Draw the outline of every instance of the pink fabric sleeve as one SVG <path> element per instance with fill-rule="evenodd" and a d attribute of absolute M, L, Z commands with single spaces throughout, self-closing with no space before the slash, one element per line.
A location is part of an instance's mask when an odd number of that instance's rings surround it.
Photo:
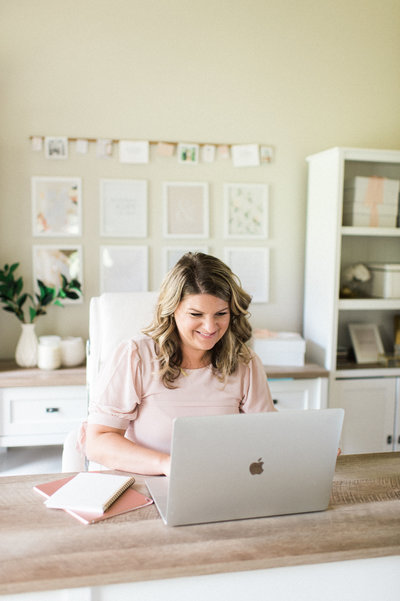
<path fill-rule="evenodd" d="M 271 411 L 276 411 L 273 402 L 265 371 L 260 358 L 254 352 L 252 359 L 249 363 L 246 375 L 245 384 L 244 397 L 240 406 L 240 411 L 244 413 L 253 413 Z"/>
<path fill-rule="evenodd" d="M 141 393 L 141 362 L 138 350 L 134 340 L 122 342 L 117 348 L 110 359 L 102 369 L 90 395 L 88 423 L 103 425 L 126 430 L 131 420 L 135 419 L 137 415 L 137 407 L 140 403 Z"/>

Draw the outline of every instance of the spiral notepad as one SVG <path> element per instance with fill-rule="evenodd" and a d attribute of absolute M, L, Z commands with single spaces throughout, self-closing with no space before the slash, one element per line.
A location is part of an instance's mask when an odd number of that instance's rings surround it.
<path fill-rule="evenodd" d="M 104 473 L 86 472 L 82 472 L 77 475 L 59 489 L 45 501 L 46 507 L 57 509 L 66 509 L 96 514 L 102 514 L 117 500 L 119 496 L 131 486 L 136 479 L 132 476 L 124 476 Z"/>

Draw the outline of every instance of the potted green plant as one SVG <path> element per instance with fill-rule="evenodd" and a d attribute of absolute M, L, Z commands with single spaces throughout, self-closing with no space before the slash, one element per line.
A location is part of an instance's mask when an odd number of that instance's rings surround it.
<path fill-rule="evenodd" d="M 81 294 L 81 283 L 76 279 L 68 280 L 64 275 L 60 274 L 60 288 L 47 286 L 42 280 L 37 279 L 38 292 L 33 295 L 23 291 L 24 284 L 22 276 L 16 277 L 16 271 L 19 266 L 19 262 L 11 265 L 6 264 L 0 271 L 0 301 L 5 311 L 13 313 L 22 324 L 22 332 L 17 345 L 15 357 L 17 364 L 23 367 L 34 367 L 37 362 L 37 338 L 35 332 L 35 323 L 38 317 L 46 314 L 45 306 L 54 305 L 63 307 L 62 301 L 66 299 L 77 300 Z M 28 312 L 24 311 L 26 302 L 29 301 Z"/>

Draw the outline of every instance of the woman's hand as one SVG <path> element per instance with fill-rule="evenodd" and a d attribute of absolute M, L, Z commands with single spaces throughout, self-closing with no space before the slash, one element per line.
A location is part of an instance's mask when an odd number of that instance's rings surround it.
<path fill-rule="evenodd" d="M 171 469 L 170 460 L 170 455 L 166 456 L 162 463 L 162 470 L 165 476 L 169 477 L 170 475 L 170 467 Z"/>

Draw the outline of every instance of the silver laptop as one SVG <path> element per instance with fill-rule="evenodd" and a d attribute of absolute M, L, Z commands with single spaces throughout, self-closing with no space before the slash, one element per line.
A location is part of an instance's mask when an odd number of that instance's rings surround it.
<path fill-rule="evenodd" d="M 175 419 L 173 425 L 170 477 L 148 477 L 145 482 L 165 524 L 172 526 L 326 510 L 329 502 L 344 414 L 343 409 L 324 409 L 198 417 L 180 417 Z"/>

